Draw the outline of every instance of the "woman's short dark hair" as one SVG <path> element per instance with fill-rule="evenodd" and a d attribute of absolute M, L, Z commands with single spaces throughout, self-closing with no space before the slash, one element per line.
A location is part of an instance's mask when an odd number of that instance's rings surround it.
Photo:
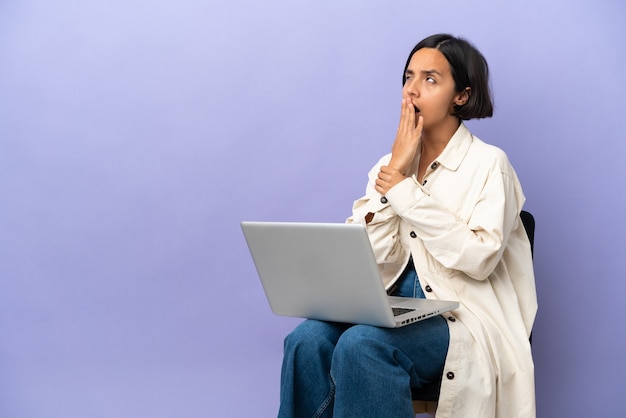
<path fill-rule="evenodd" d="M 468 86 L 471 90 L 468 101 L 463 105 L 455 106 L 455 111 L 453 115 L 463 120 L 491 117 L 493 113 L 493 107 L 489 85 L 489 72 L 488 65 L 484 57 L 474 46 L 464 39 L 447 34 L 437 34 L 426 38 L 417 44 L 411 52 L 407 60 L 403 74 L 403 87 L 406 81 L 406 72 L 411 59 L 414 53 L 423 48 L 431 48 L 439 50 L 448 61 L 455 84 L 455 89 L 458 94 Z"/>

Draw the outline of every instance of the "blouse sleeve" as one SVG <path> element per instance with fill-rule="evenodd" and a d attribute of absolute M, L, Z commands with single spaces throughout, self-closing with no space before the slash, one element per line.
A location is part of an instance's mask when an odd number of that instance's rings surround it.
<path fill-rule="evenodd" d="M 365 196 L 355 201 L 352 210 L 352 216 L 345 222 L 365 225 L 375 254 L 376 260 L 379 265 L 390 263 L 401 263 L 405 258 L 406 251 L 401 244 L 399 237 L 399 228 L 400 218 L 390 203 L 388 199 L 375 190 L 375 182 L 381 167 L 389 162 L 391 154 L 383 157 L 369 172 Z"/>

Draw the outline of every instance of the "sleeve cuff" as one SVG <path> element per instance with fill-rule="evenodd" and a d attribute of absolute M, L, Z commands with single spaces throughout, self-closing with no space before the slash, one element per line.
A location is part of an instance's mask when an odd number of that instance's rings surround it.
<path fill-rule="evenodd" d="M 423 197 L 431 195 L 430 194 L 427 189 L 420 185 L 415 175 L 414 175 L 405 179 L 390 189 L 386 195 L 387 199 L 397 214 L 402 214 L 415 205 L 416 201 L 420 201 Z"/>

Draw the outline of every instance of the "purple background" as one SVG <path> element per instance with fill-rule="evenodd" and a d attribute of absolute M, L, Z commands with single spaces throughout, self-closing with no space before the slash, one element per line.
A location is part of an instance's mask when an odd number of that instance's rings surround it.
<path fill-rule="evenodd" d="M 344 221 L 354 200 L 363 194 L 368 170 L 391 146 L 398 118 L 401 74 L 407 54 L 417 41 L 432 33 L 445 31 L 467 37 L 483 51 L 491 66 L 496 108 L 495 118 L 469 123 L 476 135 L 505 149 L 516 168 L 537 221 L 535 260 L 540 309 L 534 330 L 538 417 L 619 417 L 626 408 L 623 380 L 626 370 L 625 296 L 626 213 L 623 122 L 626 58 L 626 7 L 621 0 L 609 1 L 379 1 L 178 1 L 110 0 L 106 2 L 5 0 L 0 3 L 0 385 L 1 418 L 272 417 L 277 411 L 282 338 L 299 320 L 276 317 L 269 310 L 238 225 L 241 220 Z"/>

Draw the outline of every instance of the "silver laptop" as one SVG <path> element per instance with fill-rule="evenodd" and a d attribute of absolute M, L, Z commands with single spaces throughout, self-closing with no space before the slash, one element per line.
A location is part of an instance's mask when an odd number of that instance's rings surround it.
<path fill-rule="evenodd" d="M 366 324 L 390 328 L 403 326 L 458 308 L 458 302 L 388 296 L 383 285 L 367 233 L 363 225 L 331 223 L 251 222 L 242 222 L 241 226 L 272 311 L 278 315 L 359 324 Z"/>

